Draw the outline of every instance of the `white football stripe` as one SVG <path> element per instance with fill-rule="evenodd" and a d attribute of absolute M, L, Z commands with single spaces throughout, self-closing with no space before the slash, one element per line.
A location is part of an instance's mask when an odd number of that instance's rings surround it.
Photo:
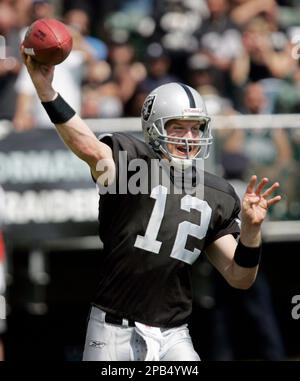
<path fill-rule="evenodd" d="M 34 49 L 32 48 L 24 48 L 24 53 L 28 55 L 33 56 L 35 55 Z"/>

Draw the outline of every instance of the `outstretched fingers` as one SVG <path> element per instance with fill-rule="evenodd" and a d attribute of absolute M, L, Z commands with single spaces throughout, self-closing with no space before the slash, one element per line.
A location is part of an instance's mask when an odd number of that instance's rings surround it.
<path fill-rule="evenodd" d="M 262 197 L 266 198 L 268 197 L 280 186 L 278 182 L 275 182 L 272 186 L 267 189 L 262 195 Z"/>
<path fill-rule="evenodd" d="M 264 187 L 269 181 L 269 179 L 267 178 L 263 178 L 258 185 L 256 191 L 255 190 L 256 195 L 260 196 L 262 191 Z"/>
<path fill-rule="evenodd" d="M 277 203 L 281 200 L 281 196 L 279 195 L 277 196 L 276 196 L 267 201 L 267 203 L 268 207 Z"/>
<path fill-rule="evenodd" d="M 257 176 L 256 175 L 252 175 L 247 187 L 246 192 L 246 193 L 250 194 L 254 192 L 255 187 L 257 179 Z"/>
<path fill-rule="evenodd" d="M 263 189 L 265 186 L 269 181 L 269 179 L 265 177 L 261 180 L 257 186 L 257 188 L 256 185 L 257 180 L 257 176 L 253 175 L 250 180 L 246 190 L 246 193 L 251 194 L 255 193 L 257 195 L 255 196 L 263 197 L 265 198 L 270 196 L 280 185 L 277 181 L 270 187 L 262 193 Z M 255 191 L 255 186 L 256 188 L 256 190 Z"/>

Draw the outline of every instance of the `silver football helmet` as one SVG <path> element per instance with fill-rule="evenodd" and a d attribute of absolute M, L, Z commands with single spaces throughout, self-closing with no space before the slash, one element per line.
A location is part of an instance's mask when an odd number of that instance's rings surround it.
<path fill-rule="evenodd" d="M 150 144 L 154 150 L 167 157 L 170 161 L 183 163 L 198 158 L 206 159 L 209 155 L 210 146 L 213 140 L 211 133 L 210 120 L 207 114 L 206 108 L 201 96 L 195 89 L 183 84 L 173 82 L 158 87 L 151 92 L 147 97 L 144 102 L 141 115 L 142 121 L 142 126 L 146 143 Z M 199 137 L 194 139 L 179 137 L 168 136 L 166 130 L 166 123 L 173 119 L 186 120 L 193 120 L 200 121 Z M 185 149 L 186 157 L 176 155 L 171 153 L 168 148 L 168 144 L 182 145 Z M 196 154 L 193 148 L 198 147 Z M 192 157 L 189 153 L 193 151 L 194 153 Z"/>

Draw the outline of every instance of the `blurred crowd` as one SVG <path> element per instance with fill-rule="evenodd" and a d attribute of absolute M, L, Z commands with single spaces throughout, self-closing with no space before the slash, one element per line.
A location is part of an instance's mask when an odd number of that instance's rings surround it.
<path fill-rule="evenodd" d="M 35 20 L 42 17 L 57 17 L 68 25 L 73 35 L 74 49 L 68 60 L 57 67 L 57 76 L 62 72 L 64 80 L 62 84 L 73 106 L 86 118 L 139 116 L 141 104 L 146 94 L 158 85 L 174 80 L 186 82 L 196 88 L 206 97 L 211 113 L 237 112 L 244 113 L 256 113 L 297 112 L 300 105 L 298 86 L 300 75 L 297 45 L 300 41 L 300 6 L 293 0 L 131 0 L 108 2 L 87 1 L 13 0 L 0 0 L 0 34 L 5 38 L 7 47 L 7 60 L 1 61 L 0 72 L 1 90 L 0 119 L 13 120 L 16 130 L 25 130 L 41 123 L 31 111 L 34 106 L 25 99 L 32 95 L 20 62 L 19 47 L 27 27 Z"/>

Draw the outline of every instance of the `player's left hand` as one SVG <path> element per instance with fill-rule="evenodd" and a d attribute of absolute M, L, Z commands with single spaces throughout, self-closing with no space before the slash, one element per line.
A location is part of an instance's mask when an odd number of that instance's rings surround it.
<path fill-rule="evenodd" d="M 247 188 L 242 201 L 242 223 L 249 228 L 254 227 L 260 227 L 266 216 L 268 208 L 272 205 L 278 203 L 281 199 L 281 195 L 273 196 L 274 192 L 279 186 L 278 182 L 273 183 L 267 190 L 262 190 L 269 181 L 267 178 L 263 178 L 256 187 L 257 180 L 257 176 L 253 175 L 250 180 L 248 184 Z"/>

